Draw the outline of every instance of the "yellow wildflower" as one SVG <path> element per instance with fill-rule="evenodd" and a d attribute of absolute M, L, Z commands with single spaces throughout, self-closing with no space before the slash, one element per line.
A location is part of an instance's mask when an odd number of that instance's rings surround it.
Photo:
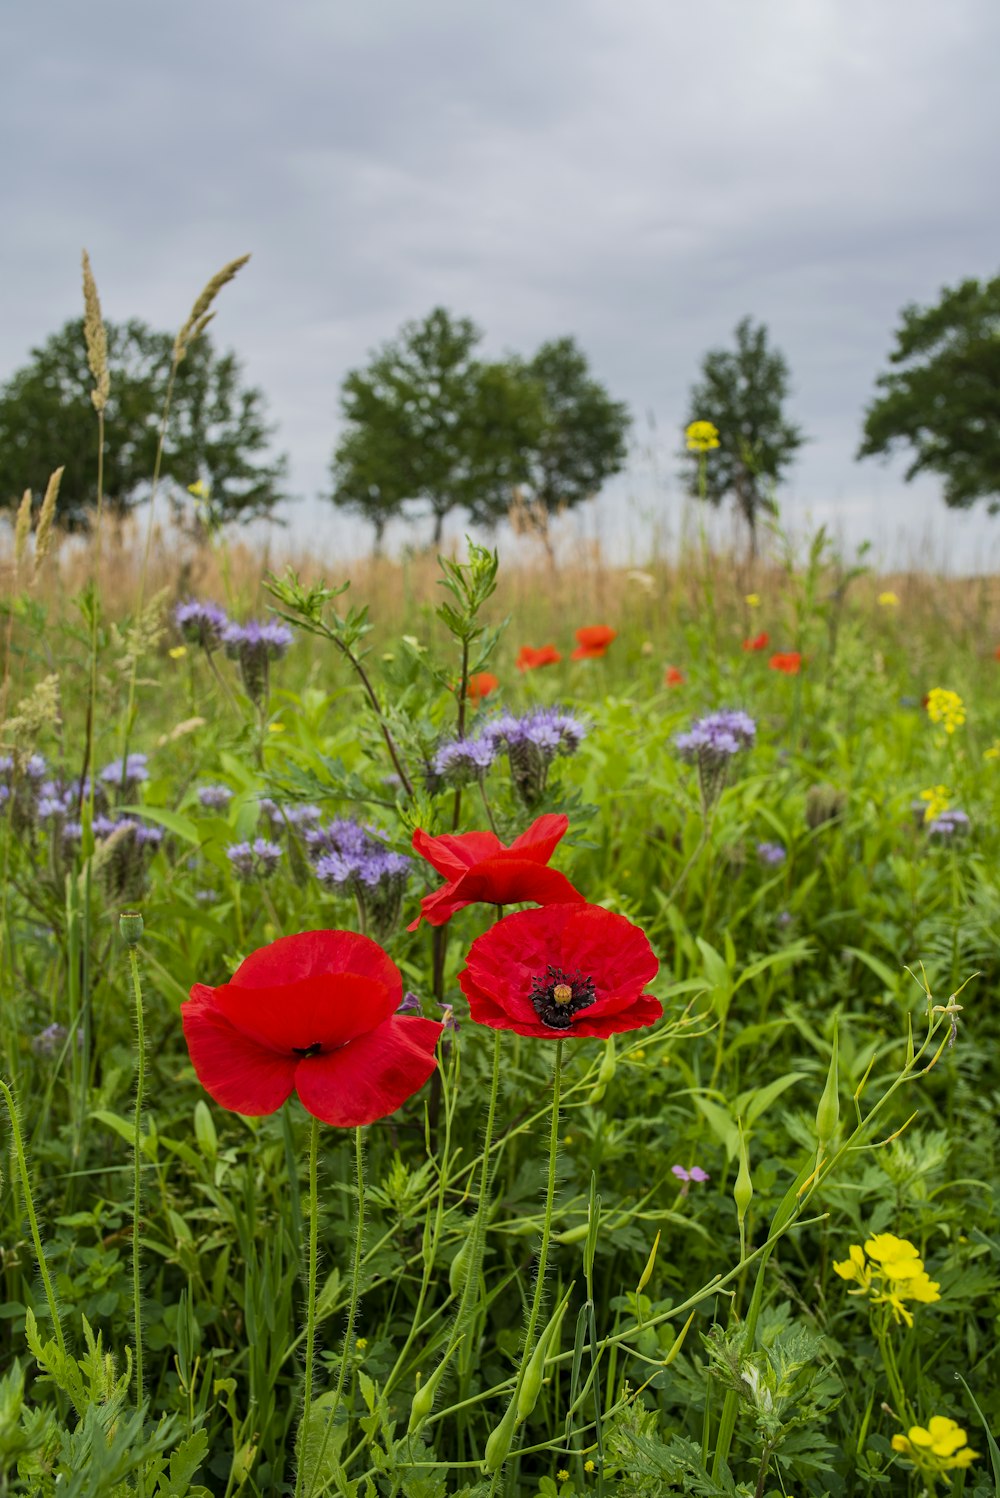
<path fill-rule="evenodd" d="M 719 431 L 711 421 L 699 420 L 691 423 L 686 430 L 687 447 L 690 451 L 705 452 L 719 447 Z"/>
<path fill-rule="evenodd" d="M 268 732 L 274 734 L 279 734 L 286 731 L 286 724 L 279 722 L 273 722 L 268 725 Z"/>
<path fill-rule="evenodd" d="M 896 1321 L 912 1327 L 913 1317 L 906 1302 L 929 1304 L 940 1300 L 940 1285 L 928 1276 L 916 1245 L 891 1233 L 880 1233 L 869 1237 L 863 1248 L 856 1244 L 850 1246 L 848 1260 L 833 1263 L 834 1272 L 840 1277 L 859 1286 L 848 1293 L 867 1296 L 873 1305 L 888 1305 Z"/>
<path fill-rule="evenodd" d="M 920 799 L 928 803 L 924 812 L 924 822 L 930 822 L 949 809 L 950 805 L 950 791 L 945 785 L 937 785 L 920 792 Z"/>
<path fill-rule="evenodd" d="M 561 1483 L 569 1482 L 570 1475 L 569 1471 L 566 1469 L 559 1469 L 556 1474 L 556 1478 Z"/>
<path fill-rule="evenodd" d="M 1000 759 L 1000 739 L 996 739 L 990 747 L 984 751 L 983 759 L 987 760 L 995 760 Z"/>
<path fill-rule="evenodd" d="M 745 602 L 748 607 L 752 609 L 758 608 L 761 602 L 760 595 L 754 592 L 745 595 Z"/>
<path fill-rule="evenodd" d="M 197 499 L 203 499 L 207 498 L 209 491 L 203 480 L 199 480 L 187 486 L 187 492 Z"/>
<path fill-rule="evenodd" d="M 592 1459 L 588 1459 L 584 1464 L 584 1471 L 588 1474 L 592 1474 L 596 1469 L 596 1464 Z"/>
<path fill-rule="evenodd" d="M 948 689 L 934 688 L 928 693 L 927 704 L 927 712 L 931 722 L 942 725 L 946 733 L 950 735 L 966 721 L 964 705 L 960 695 Z"/>
<path fill-rule="evenodd" d="M 178 660 L 184 658 L 187 654 L 187 647 L 183 645 L 179 645 L 169 649 L 169 655 L 171 659 Z"/>
<path fill-rule="evenodd" d="M 891 591 L 884 591 L 878 595 L 877 601 L 880 607 L 891 609 L 898 607 L 900 601 L 898 595 Z"/>
<path fill-rule="evenodd" d="M 934 1477 L 954 1469 L 967 1467 L 980 1455 L 968 1447 L 966 1432 L 956 1421 L 944 1416 L 932 1416 L 927 1427 L 912 1426 L 906 1436 L 899 1434 L 892 1436 L 892 1449 L 903 1455 L 926 1476 Z"/>
<path fill-rule="evenodd" d="M 368 1344 L 368 1340 L 363 1337 L 358 1337 L 355 1344 L 356 1349 L 359 1353 L 363 1353 L 367 1350 Z"/>

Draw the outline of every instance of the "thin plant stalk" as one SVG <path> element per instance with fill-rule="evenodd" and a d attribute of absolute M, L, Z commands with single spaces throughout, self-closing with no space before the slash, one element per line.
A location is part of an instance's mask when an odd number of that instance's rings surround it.
<path fill-rule="evenodd" d="M 138 1407 L 142 1403 L 144 1383 L 141 1292 L 141 1166 L 142 1138 L 141 1131 L 145 1076 L 145 1058 L 143 1001 L 136 946 L 132 943 L 129 947 L 129 959 L 135 1004 L 137 1059 L 133 1152 L 134 1162 L 132 1247 L 135 1350 L 136 1400 Z M 142 1489 L 142 1478 L 140 1473 L 140 1493 Z"/>
<path fill-rule="evenodd" d="M 307 1453 L 306 1438 L 312 1404 L 313 1372 L 315 1344 L 318 1248 L 318 1177 L 319 1120 L 313 1116 L 311 1121 L 308 1164 L 309 1220 L 307 1306 L 307 1320 L 302 1427 L 300 1454 L 296 1475 L 295 1498 L 301 1494 L 304 1475 L 304 1460 Z"/>
<path fill-rule="evenodd" d="M 0 1090 L 4 1095 L 11 1127 L 13 1143 L 38 1266 L 58 1347 L 61 1353 L 66 1357 L 66 1347 L 62 1325 L 43 1248 L 32 1194 L 31 1185 L 15 1099 L 10 1089 L 4 1081 L 0 1078 Z"/>

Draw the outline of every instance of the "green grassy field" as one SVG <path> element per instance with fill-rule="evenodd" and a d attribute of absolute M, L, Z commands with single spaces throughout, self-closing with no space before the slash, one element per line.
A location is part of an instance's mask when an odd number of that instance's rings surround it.
<path fill-rule="evenodd" d="M 9 567 L 0 734 L 0 1065 L 4 1159 L 0 1206 L 0 1493 L 51 1494 L 651 1495 L 1000 1494 L 1000 1378 L 997 997 L 1000 592 L 993 579 L 877 578 L 847 566 L 821 535 L 807 552 L 749 565 L 699 552 L 636 573 L 587 557 L 495 569 L 489 552 L 358 565 L 349 593 L 324 595 L 318 563 L 268 590 L 259 558 L 237 548 L 143 550 L 122 539 Z M 375 999 L 347 960 L 304 999 L 292 947 L 277 948 L 265 999 L 222 988 L 227 1018 L 188 1051 L 181 1011 L 194 984 L 219 991 L 251 951 L 312 930 L 367 932 L 400 972 L 372 1023 L 436 1040 L 437 1066 L 385 1057 L 323 1027 L 328 1011 L 353 1024 Z M 449 920 L 407 930 L 444 879 L 412 846 L 413 834 L 487 833 L 508 844 L 543 816 L 567 821 L 549 864 L 573 885 L 569 903 L 518 863 L 480 868 L 487 844 L 461 844 L 479 871 Z M 227 650 L 198 613 L 181 630 L 174 609 L 194 598 L 238 621 L 283 617 L 292 643 L 234 635 Z M 489 1005 L 460 980 L 472 942 L 500 936 Z M 573 950 L 544 923 L 579 899 L 604 910 Z M 676 739 L 716 710 L 740 710 L 753 726 L 687 742 Z M 304 1092 L 281 1103 L 257 1076 L 261 1048 Z M 306 1073 L 335 1055 L 350 1070 L 317 1101 Z M 573 660 L 578 628 L 615 631 L 601 653 Z M 591 1009 L 621 1022 L 612 1038 L 572 1034 Z M 520 648 L 553 644 L 560 660 L 519 672 Z M 629 922 L 659 959 L 654 977 L 641 964 Z M 467 693 L 481 672 L 497 681 L 486 696 Z M 402 1019 L 383 1005 L 407 992 Z"/>

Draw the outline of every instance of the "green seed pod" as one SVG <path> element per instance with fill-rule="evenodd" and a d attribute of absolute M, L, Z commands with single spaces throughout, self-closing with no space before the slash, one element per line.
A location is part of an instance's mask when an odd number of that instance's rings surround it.
<path fill-rule="evenodd" d="M 835 1136 L 839 1122 L 838 1057 L 838 1029 L 835 1021 L 831 1061 L 824 1089 L 816 1112 L 816 1126 L 820 1147 L 825 1147 Z"/>
<path fill-rule="evenodd" d="M 502 1419 L 489 1436 L 486 1445 L 483 1466 L 485 1473 L 491 1474 L 497 1471 L 507 1459 L 513 1439 L 517 1410 L 517 1398 L 513 1396 Z"/>
<path fill-rule="evenodd" d="M 753 1190 L 749 1167 L 748 1154 L 744 1134 L 740 1123 L 739 1137 L 740 1153 L 740 1165 L 733 1193 L 741 1228 L 743 1223 L 753 1195 Z"/>
<path fill-rule="evenodd" d="M 411 1405 L 411 1410 L 407 1430 L 407 1435 L 412 1435 L 431 1413 L 437 1388 L 450 1360 L 464 1339 L 460 1337 L 453 1347 L 447 1349 L 438 1365 L 428 1378 L 416 1389 Z"/>
<path fill-rule="evenodd" d="M 592 1104 L 598 1102 L 603 1098 L 608 1084 L 614 1077 L 616 1070 L 616 1047 L 615 1038 L 613 1034 L 607 1038 L 597 1080 L 587 1101 Z"/>
<path fill-rule="evenodd" d="M 144 924 L 141 914 L 132 910 L 120 913 L 119 926 L 121 937 L 130 948 L 137 946 L 143 934 Z"/>
<path fill-rule="evenodd" d="M 464 1239 L 453 1259 L 449 1268 L 449 1285 L 451 1293 L 456 1296 L 460 1294 L 464 1287 L 468 1271 L 471 1236 Z"/>
<path fill-rule="evenodd" d="M 517 1424 L 523 1422 L 531 1413 L 537 1401 L 544 1379 L 544 1367 L 550 1348 L 568 1304 L 568 1298 L 564 1298 L 539 1336 L 534 1350 L 524 1371 L 517 1395 Z"/>

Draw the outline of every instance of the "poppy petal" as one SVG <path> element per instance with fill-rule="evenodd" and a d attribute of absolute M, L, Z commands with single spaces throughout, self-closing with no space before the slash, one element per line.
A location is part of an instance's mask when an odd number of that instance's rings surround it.
<path fill-rule="evenodd" d="M 305 1109 L 323 1122 L 339 1127 L 356 1127 L 376 1121 L 395 1111 L 428 1080 L 436 1067 L 435 1046 L 444 1026 L 428 1019 L 395 1016 L 336 1051 L 299 1061 L 295 1071 L 295 1088 Z"/>
<path fill-rule="evenodd" d="M 221 1106 L 247 1116 L 259 1116 L 275 1113 L 294 1090 L 296 1063 L 294 1057 L 278 1055 L 238 1032 L 211 1002 L 213 990 L 197 984 L 189 1000 L 180 1005 L 184 1033 L 196 1074 L 206 1090 Z"/>
<path fill-rule="evenodd" d="M 240 1033 L 286 1057 L 295 1049 L 307 1050 L 318 1043 L 325 1048 L 339 1047 L 383 1023 L 399 1006 L 403 995 L 401 975 L 390 962 L 396 980 L 390 985 L 365 975 L 335 971 L 268 988 L 228 984 L 215 989 L 215 1006 Z"/>
<path fill-rule="evenodd" d="M 246 987 L 272 988 L 296 983 L 309 978 L 343 972 L 372 977 L 391 987 L 395 981 L 401 981 L 394 963 L 376 942 L 358 933 L 339 930 L 314 930 L 280 938 L 251 953 L 234 973 L 231 984 Z"/>
<path fill-rule="evenodd" d="M 549 813 L 541 816 L 510 844 L 510 852 L 516 850 L 522 857 L 532 859 L 542 863 L 548 863 L 557 845 L 568 829 L 569 819 L 567 815 Z"/>
<path fill-rule="evenodd" d="M 412 842 L 413 849 L 447 879 L 453 879 L 464 873 L 481 860 L 492 856 L 501 851 L 504 845 L 493 832 L 473 832 L 465 834 L 430 836 L 419 828 L 414 831 Z"/>
<path fill-rule="evenodd" d="M 483 861 L 456 882 L 456 892 L 464 903 L 483 902 L 501 905 L 535 902 L 543 905 L 555 903 L 586 903 L 565 875 L 529 857 L 498 856 Z"/>

